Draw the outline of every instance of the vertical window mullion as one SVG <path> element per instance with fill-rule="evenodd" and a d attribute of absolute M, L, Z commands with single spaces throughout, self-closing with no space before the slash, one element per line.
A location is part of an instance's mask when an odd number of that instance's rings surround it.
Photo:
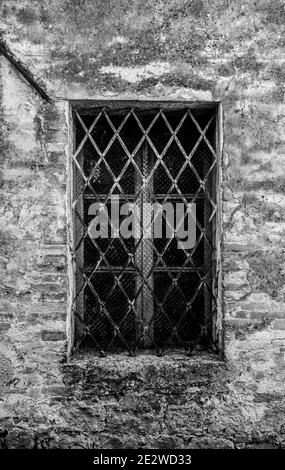
<path fill-rule="evenodd" d="M 145 237 L 143 231 L 149 223 L 149 214 L 147 214 L 145 204 L 151 202 L 152 196 L 152 183 L 150 180 L 147 185 L 145 183 L 150 172 L 148 150 L 146 141 L 144 142 L 139 160 L 140 170 L 143 177 L 143 187 L 138 201 L 140 214 L 140 236 L 142 236 L 136 255 L 139 266 L 141 270 L 142 276 L 137 272 L 137 291 L 141 290 L 137 300 L 137 310 L 145 328 L 143 339 L 144 348 L 151 347 L 154 336 L 154 330 L 153 317 L 154 313 L 153 304 L 153 274 L 149 275 L 153 262 L 153 238 L 149 239 Z"/>
<path fill-rule="evenodd" d="M 212 286 L 212 265 L 213 267 L 212 259 L 213 255 L 211 247 L 207 240 L 212 240 L 212 224 L 209 220 L 211 216 L 211 209 L 210 204 L 205 194 L 204 199 L 204 227 L 206 239 L 205 237 L 204 242 L 204 306 L 204 317 L 203 322 L 205 330 L 203 335 L 207 335 L 210 329 L 209 327 L 209 323 L 211 320 L 210 316 L 212 309 L 212 298 L 209 290 Z M 206 184 L 205 183 L 205 188 L 208 192 L 212 198 L 212 175 L 210 175 Z M 206 164 L 204 161 L 203 169 L 204 167 L 203 173 L 204 173 L 203 177 L 205 177 L 206 171 Z"/>
<path fill-rule="evenodd" d="M 81 221 L 84 221 L 84 204 L 82 188 L 82 177 L 77 167 L 74 162 L 75 172 L 75 188 L 79 187 L 79 194 L 77 195 L 76 210 L 73 214 L 73 222 L 75 229 L 75 240 L 74 240 L 76 249 L 75 256 L 75 266 L 76 288 L 77 295 L 75 303 L 76 313 L 76 335 L 78 339 L 82 338 L 84 334 L 84 310 L 85 312 L 84 297 L 85 283 L 83 275 L 85 266 L 84 265 L 84 240 L 82 240 L 84 233 L 84 228 Z M 82 149 L 76 158 L 82 169 L 84 168 L 84 153 Z"/>

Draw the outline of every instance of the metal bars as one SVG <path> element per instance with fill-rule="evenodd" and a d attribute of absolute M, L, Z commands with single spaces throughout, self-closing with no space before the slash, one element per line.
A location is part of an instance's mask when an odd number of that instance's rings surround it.
<path fill-rule="evenodd" d="M 214 237 L 217 214 L 216 182 L 218 169 L 216 147 L 216 108 L 193 109 L 181 106 L 181 110 L 161 107 L 146 108 L 125 106 L 113 108 L 101 106 L 90 111 L 73 111 L 75 135 L 72 157 L 73 176 L 72 193 L 73 244 L 69 247 L 73 261 L 75 288 L 71 307 L 75 326 L 75 348 L 91 347 L 104 356 L 107 352 L 127 350 L 132 355 L 142 349 L 152 349 L 161 355 L 170 348 L 182 348 L 191 353 L 198 349 L 215 349 L 212 334 L 212 318 L 216 317 L 217 305 L 217 241 Z M 162 230 L 161 237 L 155 238 L 153 228 L 157 215 L 150 215 L 147 204 L 172 205 L 175 214 L 177 201 L 186 207 L 190 203 L 196 205 L 196 237 L 194 245 L 189 248 L 182 247 L 176 226 L 172 237 L 166 236 L 174 227 L 163 211 L 161 216 Z M 133 211 L 133 222 L 136 227 L 135 234 L 125 238 L 119 231 L 111 215 L 111 206 L 115 200 L 119 210 L 119 224 L 127 218 L 120 211 L 124 204 L 137 205 L 138 211 Z M 94 215 L 90 209 L 95 202 L 103 204 L 106 209 L 106 228 L 109 236 L 105 238 L 90 237 L 89 227 Z M 181 223 L 185 226 L 187 215 L 187 210 Z"/>

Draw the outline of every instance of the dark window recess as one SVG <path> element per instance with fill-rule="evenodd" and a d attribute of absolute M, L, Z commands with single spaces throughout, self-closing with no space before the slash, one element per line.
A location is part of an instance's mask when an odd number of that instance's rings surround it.
<path fill-rule="evenodd" d="M 217 214 L 216 195 L 217 158 L 216 153 L 216 107 L 165 109 L 159 105 L 155 108 L 121 107 L 112 108 L 108 106 L 74 111 L 74 151 L 72 159 L 73 171 L 73 222 L 74 230 L 73 255 L 75 290 L 72 307 L 75 321 L 75 348 L 93 348 L 102 353 L 127 350 L 132 354 L 143 349 L 153 349 L 160 355 L 168 349 L 184 349 L 190 353 L 198 349 L 213 350 L 214 346 L 212 330 L 217 308 L 217 283 L 215 227 Z M 87 231 L 92 216 L 87 215 L 90 205 L 95 202 L 103 202 L 108 208 L 114 195 L 119 196 L 119 203 L 136 202 L 141 208 L 145 202 L 179 202 L 196 204 L 196 245 L 190 249 L 178 248 L 177 238 L 143 238 L 141 226 L 137 238 L 90 238 Z"/>

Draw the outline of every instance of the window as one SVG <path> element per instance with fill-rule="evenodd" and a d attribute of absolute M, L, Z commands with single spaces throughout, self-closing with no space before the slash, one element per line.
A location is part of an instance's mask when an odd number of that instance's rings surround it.
<path fill-rule="evenodd" d="M 104 355 L 109 352 L 125 350 L 132 354 L 143 349 L 155 350 L 159 355 L 170 349 L 184 349 L 188 352 L 215 347 L 215 321 L 218 303 L 219 201 L 217 188 L 219 179 L 218 144 L 218 103 L 209 103 L 198 106 L 182 103 L 146 103 L 116 102 L 112 103 L 92 103 L 86 106 L 78 104 L 72 108 L 73 142 L 71 171 L 72 185 L 71 207 L 73 228 L 71 244 L 73 274 L 72 313 L 76 348 L 93 348 Z"/>

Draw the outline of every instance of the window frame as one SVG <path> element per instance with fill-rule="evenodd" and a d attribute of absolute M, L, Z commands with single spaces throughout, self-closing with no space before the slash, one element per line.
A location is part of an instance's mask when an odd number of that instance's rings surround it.
<path fill-rule="evenodd" d="M 74 225 L 72 205 L 74 176 L 73 171 L 73 154 L 75 146 L 75 133 L 76 129 L 75 122 L 73 118 L 74 111 L 90 110 L 92 114 L 92 108 L 97 107 L 110 107 L 113 109 L 117 109 L 129 107 L 136 107 L 142 109 L 150 109 L 156 107 L 160 107 L 166 110 L 172 110 L 184 108 L 196 108 L 201 109 L 206 108 L 215 110 L 216 116 L 215 120 L 216 144 L 215 152 L 217 161 L 216 165 L 215 184 L 215 194 L 217 210 L 213 236 L 216 248 L 216 265 L 215 267 L 217 283 L 217 309 L 215 314 L 212 319 L 212 339 L 216 346 L 218 354 L 223 354 L 224 339 L 223 334 L 224 330 L 223 325 L 223 307 L 222 284 L 223 277 L 222 268 L 222 248 L 223 238 L 222 215 L 222 186 L 223 182 L 222 173 L 223 137 L 223 110 L 221 101 L 191 101 L 146 100 L 148 101 L 119 99 L 114 100 L 110 99 L 101 99 L 97 100 L 70 100 L 66 102 L 66 113 L 68 141 L 67 152 L 67 208 L 67 234 L 68 252 L 67 256 L 68 266 L 67 323 L 67 356 L 70 357 L 74 353 L 75 337 L 75 321 L 72 307 L 74 296 L 76 292 L 75 262 L 73 253 L 74 243 Z"/>

